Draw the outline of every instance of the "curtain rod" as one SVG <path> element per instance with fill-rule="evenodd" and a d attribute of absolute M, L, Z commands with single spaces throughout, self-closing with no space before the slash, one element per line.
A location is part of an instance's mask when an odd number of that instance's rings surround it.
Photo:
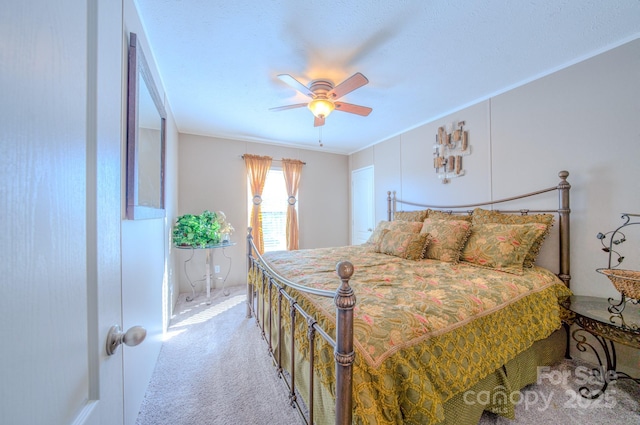
<path fill-rule="evenodd" d="M 276 159 L 272 158 L 272 161 L 276 161 L 280 162 L 284 159 Z M 307 162 L 301 161 L 303 165 L 306 165 L 306 163 Z M 243 159 L 244 159 L 244 155 L 239 156 Z"/>

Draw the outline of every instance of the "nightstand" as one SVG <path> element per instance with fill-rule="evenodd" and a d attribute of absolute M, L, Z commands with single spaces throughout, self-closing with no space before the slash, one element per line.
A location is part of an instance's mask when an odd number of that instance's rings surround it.
<path fill-rule="evenodd" d="M 585 398 L 594 399 L 598 398 L 606 389 L 611 380 L 620 379 L 631 379 L 640 384 L 640 378 L 633 378 L 622 372 L 616 371 L 617 360 L 614 342 L 640 349 L 640 305 L 630 303 L 622 313 L 612 313 L 608 311 L 609 303 L 607 299 L 587 296 L 571 296 L 561 305 L 569 311 L 571 318 L 569 322 L 578 326 L 571 334 L 578 350 L 584 352 L 591 350 L 595 355 L 600 365 L 600 369 L 593 369 L 593 373 L 602 383 L 602 389 L 594 391 L 584 386 L 579 389 L 580 394 Z M 599 348 L 588 342 L 586 332 L 592 335 L 599 344 Z"/>

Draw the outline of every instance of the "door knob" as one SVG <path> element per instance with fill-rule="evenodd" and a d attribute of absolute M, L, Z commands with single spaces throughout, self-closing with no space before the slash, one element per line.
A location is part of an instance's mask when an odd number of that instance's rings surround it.
<path fill-rule="evenodd" d="M 129 346 L 136 346 L 144 340 L 146 336 L 146 329 L 140 326 L 134 326 L 130 328 L 125 332 L 123 332 L 119 325 L 115 325 L 110 328 L 107 336 L 106 351 L 108 355 L 113 355 L 119 345 L 123 343 Z"/>

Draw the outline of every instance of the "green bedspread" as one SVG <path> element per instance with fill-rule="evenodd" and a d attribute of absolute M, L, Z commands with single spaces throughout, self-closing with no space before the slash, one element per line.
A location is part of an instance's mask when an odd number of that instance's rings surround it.
<path fill-rule="evenodd" d="M 365 245 L 344 247 L 267 253 L 265 258 L 275 270 L 288 279 L 306 286 L 334 291 L 340 285 L 335 270 L 337 262 L 347 260 L 354 264 L 355 271 L 351 281 L 357 300 L 354 312 L 354 343 L 356 351 L 353 380 L 354 390 L 354 424 L 426 424 L 440 422 L 443 418 L 443 403 L 455 395 L 464 391 L 532 345 L 535 341 L 544 339 L 561 326 L 558 299 L 571 294 L 565 285 L 550 271 L 537 267 L 526 269 L 522 276 L 474 267 L 463 263 L 455 265 L 433 260 L 412 261 L 373 252 Z M 335 307 L 332 299 L 296 294 L 299 304 L 307 311 L 317 317 L 319 323 L 333 335 L 335 327 Z M 316 369 L 322 381 L 331 392 L 334 368 L 332 351 L 328 344 L 317 344 Z M 308 350 L 303 328 L 296 332 L 301 352 Z M 255 271 L 250 273 L 251 280 L 259 286 L 261 281 Z"/>

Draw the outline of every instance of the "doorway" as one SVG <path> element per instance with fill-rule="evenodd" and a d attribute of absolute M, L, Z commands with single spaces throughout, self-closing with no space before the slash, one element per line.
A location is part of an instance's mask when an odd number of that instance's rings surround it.
<path fill-rule="evenodd" d="M 374 166 L 369 166 L 352 171 L 351 180 L 351 202 L 352 224 L 351 244 L 356 245 L 365 243 L 369 238 L 375 226 L 374 187 Z"/>

